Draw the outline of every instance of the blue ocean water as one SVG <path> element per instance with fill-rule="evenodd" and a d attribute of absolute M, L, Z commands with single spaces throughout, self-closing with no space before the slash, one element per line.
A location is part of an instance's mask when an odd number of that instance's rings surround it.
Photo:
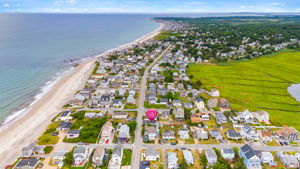
<path fill-rule="evenodd" d="M 159 24 L 150 20 L 151 16 L 147 15 L 136 15 L 130 14 L 126 15 L 110 14 L 0 14 L 0 121 L 4 121 L 11 113 L 19 111 L 37 98 L 39 93 L 46 89 L 58 74 L 72 67 L 65 62 L 72 60 L 76 60 L 91 56 L 104 51 L 133 41 L 159 27 Z"/>

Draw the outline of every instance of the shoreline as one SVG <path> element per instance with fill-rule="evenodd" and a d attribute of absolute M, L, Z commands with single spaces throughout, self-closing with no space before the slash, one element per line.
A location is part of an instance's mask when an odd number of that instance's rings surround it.
<path fill-rule="evenodd" d="M 133 41 L 115 48 L 110 49 L 85 60 L 77 66 L 73 68 L 64 75 L 59 78 L 41 97 L 30 104 L 27 110 L 9 122 L 5 124 L 0 127 L 0 145 L 1 143 L 0 155 L 1 163 L 0 168 L 4 168 L 5 166 L 14 162 L 19 154 L 22 147 L 27 146 L 31 143 L 35 142 L 37 139 L 44 131 L 49 124 L 52 118 L 60 112 L 64 110 L 63 105 L 74 97 L 74 93 L 82 88 L 85 84 L 94 67 L 94 63 L 98 58 L 106 55 L 114 51 L 121 50 L 128 48 L 136 44 L 141 43 L 147 40 L 151 39 L 162 31 L 164 24 L 161 22 L 159 27 L 153 31 Z"/>

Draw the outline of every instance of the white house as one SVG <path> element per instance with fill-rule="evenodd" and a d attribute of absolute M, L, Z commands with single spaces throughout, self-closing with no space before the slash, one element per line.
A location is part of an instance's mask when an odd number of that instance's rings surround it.
<path fill-rule="evenodd" d="M 222 149 L 221 150 L 221 156 L 225 159 L 231 160 L 235 158 L 235 153 L 233 149 L 229 148 L 228 149 L 226 148 Z"/>
<path fill-rule="evenodd" d="M 78 146 L 80 147 L 76 147 L 74 150 L 73 156 L 74 160 L 74 165 L 77 166 L 83 166 L 87 161 L 88 163 L 89 155 L 89 151 L 87 147 L 85 146 Z"/>
<path fill-rule="evenodd" d="M 268 123 L 269 121 L 269 114 L 265 111 L 258 111 L 256 112 L 252 112 L 253 116 L 260 122 L 263 122 Z"/>
<path fill-rule="evenodd" d="M 179 129 L 178 132 L 180 139 L 189 139 L 189 129 L 185 128 L 181 128 L 183 129 Z"/>
<path fill-rule="evenodd" d="M 156 161 L 160 159 L 160 152 L 159 152 L 152 148 L 149 148 L 149 150 L 148 148 L 144 154 L 144 158 L 148 161 Z"/>
<path fill-rule="evenodd" d="M 197 109 L 201 111 L 204 110 L 205 110 L 205 104 L 203 100 L 204 99 L 198 98 L 195 100 L 195 105 Z"/>
<path fill-rule="evenodd" d="M 178 168 L 178 161 L 177 154 L 174 152 L 168 152 L 167 159 L 168 157 L 168 168 L 171 169 Z"/>
<path fill-rule="evenodd" d="M 262 163 L 269 163 L 267 164 L 272 163 L 274 162 L 274 158 L 272 154 L 273 153 L 267 152 L 263 151 L 265 152 L 261 152 L 261 159 Z"/>
<path fill-rule="evenodd" d="M 212 165 L 216 163 L 217 161 L 217 156 L 214 150 L 210 149 L 206 149 L 205 151 L 205 155 L 209 165 Z"/>
<path fill-rule="evenodd" d="M 114 149 L 112 155 L 112 156 L 109 162 L 108 169 L 120 169 L 122 160 L 123 153 L 123 149 L 121 145 L 119 144 L 117 144 Z"/>
<path fill-rule="evenodd" d="M 194 159 L 191 151 L 187 150 L 183 150 L 183 155 L 185 160 L 188 165 L 193 164 L 194 164 Z"/>

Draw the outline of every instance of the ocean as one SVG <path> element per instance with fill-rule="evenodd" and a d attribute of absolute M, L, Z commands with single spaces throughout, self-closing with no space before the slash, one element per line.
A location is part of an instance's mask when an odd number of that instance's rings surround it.
<path fill-rule="evenodd" d="M 0 14 L 0 113 L 0 124 L 5 124 L 20 114 L 24 112 L 25 108 L 38 99 L 51 88 L 55 81 L 71 68 L 73 64 L 86 58 L 94 56 L 105 51 L 133 41 L 138 38 L 154 30 L 159 27 L 158 23 L 151 21 L 151 15 L 117 14 Z"/>

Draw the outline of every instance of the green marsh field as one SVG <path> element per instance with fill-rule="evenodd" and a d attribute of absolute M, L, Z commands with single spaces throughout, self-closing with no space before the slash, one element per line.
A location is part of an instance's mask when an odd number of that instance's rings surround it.
<path fill-rule="evenodd" d="M 298 102 L 288 93 L 287 88 L 294 83 L 300 83 L 300 51 L 283 50 L 285 51 L 275 54 L 261 57 L 246 61 L 234 62 L 213 65 L 203 64 L 190 64 L 188 67 L 188 74 L 194 76 L 191 80 L 193 82 L 199 80 L 203 83 L 202 87 L 209 90 L 213 88 L 219 89 L 221 93 L 221 97 L 227 98 L 231 103 L 231 108 L 236 111 L 247 109 L 251 111 L 262 110 L 266 110 L 270 115 L 270 120 L 273 125 L 288 125 L 300 130 L 300 103 Z"/>

